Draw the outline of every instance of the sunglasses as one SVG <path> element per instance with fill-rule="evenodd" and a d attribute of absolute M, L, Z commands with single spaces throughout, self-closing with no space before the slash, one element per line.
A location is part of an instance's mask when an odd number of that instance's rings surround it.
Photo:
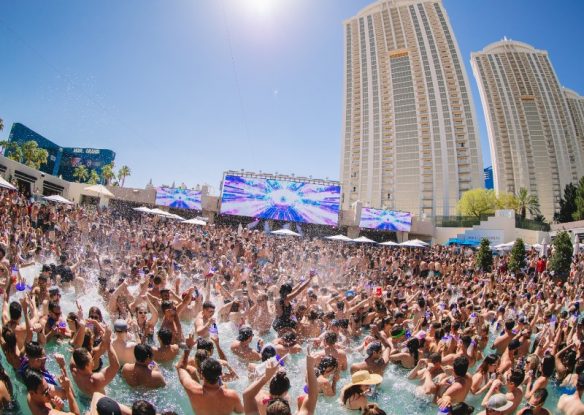
<path fill-rule="evenodd" d="M 138 314 L 145 315 L 148 313 L 145 311 L 138 311 Z"/>
<path fill-rule="evenodd" d="M 94 320 L 98 320 L 101 318 L 97 315 L 89 315 L 89 318 Z"/>

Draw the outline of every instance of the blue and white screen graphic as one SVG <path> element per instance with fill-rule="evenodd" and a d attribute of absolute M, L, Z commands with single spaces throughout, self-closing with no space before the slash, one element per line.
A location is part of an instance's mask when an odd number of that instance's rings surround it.
<path fill-rule="evenodd" d="M 412 224 L 412 217 L 411 213 L 405 212 L 367 208 L 362 208 L 360 223 L 359 227 L 363 228 L 394 231 L 402 231 L 409 232 Z"/>
<path fill-rule="evenodd" d="M 337 225 L 340 205 L 340 185 L 329 185 L 269 179 L 249 178 L 229 175 L 224 178 L 222 197 L 221 214 L 244 216 L 258 218 L 327 225 Z"/>
<path fill-rule="evenodd" d="M 201 197 L 201 192 L 192 190 L 179 188 L 159 187 L 156 193 L 156 205 L 163 206 L 167 206 L 173 208 L 187 209 L 198 210 L 202 210 Z"/>

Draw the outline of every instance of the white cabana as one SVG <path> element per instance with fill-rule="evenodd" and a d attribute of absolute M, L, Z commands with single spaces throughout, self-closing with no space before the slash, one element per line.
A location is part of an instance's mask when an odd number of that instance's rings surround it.
<path fill-rule="evenodd" d="M 186 224 L 190 224 L 202 226 L 206 226 L 208 224 L 204 221 L 199 219 L 194 218 L 192 219 L 187 220 L 180 222 Z"/>
<path fill-rule="evenodd" d="M 147 207 L 143 206 L 137 208 L 133 208 L 133 210 L 144 213 L 151 213 L 151 209 Z"/>
<path fill-rule="evenodd" d="M 380 243 L 380 245 L 385 246 L 399 246 L 399 244 L 395 242 L 391 241 L 387 241 L 387 242 Z"/>
<path fill-rule="evenodd" d="M 171 214 L 170 213 L 169 218 L 177 219 L 176 220 L 184 221 L 186 219 L 182 217 L 179 215 L 175 214 Z"/>
<path fill-rule="evenodd" d="M 368 238 L 364 236 L 362 236 L 352 240 L 353 242 L 362 243 L 377 243 L 377 242 Z"/>
<path fill-rule="evenodd" d="M 84 188 L 85 191 L 88 191 L 97 195 L 101 197 L 102 196 L 112 198 L 114 197 L 114 194 L 109 191 L 106 187 L 100 184 L 96 184 L 98 185 L 94 185 Z"/>
<path fill-rule="evenodd" d="M 164 211 L 158 208 L 155 208 L 150 210 L 150 213 L 153 214 L 166 217 L 171 217 L 172 215 L 171 213 Z"/>
<path fill-rule="evenodd" d="M 73 205 L 74 203 L 60 195 L 52 195 L 50 196 L 46 196 L 42 198 L 45 200 L 50 201 L 52 202 L 65 204 L 69 205 Z"/>
<path fill-rule="evenodd" d="M 301 235 L 289 229 L 283 229 L 285 228 L 274 231 L 272 231 L 271 234 L 285 236 L 299 236 Z"/>
<path fill-rule="evenodd" d="M 510 251 L 515 243 L 515 241 L 511 241 L 511 242 L 501 244 L 493 246 L 492 249 L 499 251 Z M 531 248 L 532 246 L 526 243 L 524 243 L 525 249 L 527 250 Z"/>
<path fill-rule="evenodd" d="M 340 234 L 337 235 L 325 237 L 325 239 L 333 240 L 338 241 L 346 241 L 344 242 L 352 241 L 352 239 L 344 235 Z"/>
<path fill-rule="evenodd" d="M 0 187 L 5 188 L 11 190 L 16 190 L 16 187 L 11 184 L 1 176 L 0 177 Z"/>

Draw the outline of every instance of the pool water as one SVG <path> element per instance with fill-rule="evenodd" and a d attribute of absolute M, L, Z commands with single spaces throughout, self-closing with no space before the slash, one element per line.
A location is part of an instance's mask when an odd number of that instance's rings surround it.
<path fill-rule="evenodd" d="M 400 415 L 435 415 L 439 409 L 432 404 L 429 398 L 415 395 L 417 383 L 406 379 L 408 370 L 390 364 L 385 373 L 383 382 L 377 389 L 377 397 L 369 400 L 376 403 L 389 414 Z M 121 403 L 131 406 L 132 402 L 139 399 L 144 399 L 153 403 L 159 412 L 163 410 L 171 410 L 181 414 L 193 414 L 190 403 L 178 379 L 173 363 L 160 365 L 166 380 L 167 385 L 164 389 L 152 390 L 131 389 L 118 375 L 106 389 L 107 395 Z M 237 329 L 230 323 L 223 323 L 219 325 L 220 345 L 227 355 L 230 363 L 240 377 L 237 381 L 229 383 L 228 387 L 236 390 L 241 394 L 248 385 L 247 364 L 241 362 L 231 354 L 229 347 L 232 341 L 236 339 Z M 302 393 L 305 382 L 305 360 L 300 354 L 286 358 L 286 369 L 292 385 L 289 393 L 292 408 L 296 408 L 296 397 Z M 63 292 L 61 303 L 64 316 L 71 311 L 76 312 L 75 300 L 82 304 L 85 315 L 91 305 L 98 305 L 104 311 L 104 304 L 93 285 L 86 294 L 78 298 L 72 290 Z M 320 415 L 337 414 L 357 414 L 357 411 L 350 411 L 342 408 L 337 398 L 342 387 L 350 381 L 349 371 L 341 374 L 336 397 L 319 397 L 316 413 Z M 53 357 L 56 352 L 63 353 L 67 359 L 71 356 L 69 343 L 58 343 L 54 342 L 46 346 L 47 358 L 46 367 L 54 374 L 60 374 L 58 366 Z M 30 414 L 26 401 L 26 389 L 22 382 L 18 381 L 11 367 L 5 363 L 6 370 L 12 380 L 19 407 L 14 413 L 23 414 Z M 545 407 L 557 415 L 556 406 L 560 394 L 556 385 L 548 385 L 549 394 Z M 75 388 L 78 403 L 83 414 L 89 407 L 90 398 L 85 397 Z M 475 414 L 479 412 L 481 397 L 469 395 L 467 403 L 476 407 Z M 364 357 L 359 353 L 348 350 L 349 367 L 352 362 L 362 361 Z M 188 333 L 192 332 L 193 324 L 183 323 L 183 332 Z M 273 333 L 263 338 L 267 343 L 275 338 Z M 107 353 L 103 358 L 107 363 Z M 473 368 L 469 373 L 475 373 Z"/>

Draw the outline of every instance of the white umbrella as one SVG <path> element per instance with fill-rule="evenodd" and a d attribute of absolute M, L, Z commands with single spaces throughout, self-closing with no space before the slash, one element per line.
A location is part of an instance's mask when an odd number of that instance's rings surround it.
<path fill-rule="evenodd" d="M 57 203 L 59 203 L 71 205 L 75 204 L 71 201 L 65 198 L 60 195 L 50 195 L 52 196 L 47 196 L 43 197 L 44 200 L 51 201 Z"/>
<path fill-rule="evenodd" d="M 156 208 L 150 210 L 150 213 L 157 215 L 168 217 L 169 217 L 173 215 L 168 212 L 164 211 L 158 208 Z"/>
<path fill-rule="evenodd" d="M 416 240 L 412 240 L 410 241 L 406 241 L 399 244 L 399 246 L 409 247 L 418 248 L 425 248 L 429 245 L 422 241 Z"/>
<path fill-rule="evenodd" d="M 374 241 L 364 236 L 362 236 L 352 240 L 353 242 L 364 243 L 376 243 L 376 241 Z"/>
<path fill-rule="evenodd" d="M 114 194 L 109 191 L 106 187 L 100 184 L 96 184 L 98 185 L 94 185 L 84 188 L 84 190 L 97 194 L 99 196 L 103 196 L 113 198 Z"/>
<path fill-rule="evenodd" d="M 301 235 L 297 233 L 288 229 L 283 229 L 285 228 L 274 231 L 272 231 L 271 234 L 286 236 L 299 236 Z"/>
<path fill-rule="evenodd" d="M 169 217 L 175 219 L 183 221 L 185 220 L 184 218 L 176 214 L 173 214 L 169 215 Z"/>
<path fill-rule="evenodd" d="M 337 235 L 325 237 L 326 239 L 340 241 L 352 241 L 352 239 L 344 235 L 340 234 Z"/>
<path fill-rule="evenodd" d="M 151 213 L 151 209 L 147 207 L 143 206 L 142 207 L 134 208 L 133 210 L 144 213 Z"/>
<path fill-rule="evenodd" d="M 391 241 L 386 242 L 380 243 L 380 245 L 387 246 L 399 246 L 399 244 L 395 242 Z"/>
<path fill-rule="evenodd" d="M 206 222 L 195 218 L 192 219 L 186 220 L 180 223 L 189 224 L 204 226 L 207 224 Z"/>
<path fill-rule="evenodd" d="M 0 177 L 0 187 L 12 190 L 16 190 L 15 186 L 14 186 L 11 184 L 1 176 Z"/>

